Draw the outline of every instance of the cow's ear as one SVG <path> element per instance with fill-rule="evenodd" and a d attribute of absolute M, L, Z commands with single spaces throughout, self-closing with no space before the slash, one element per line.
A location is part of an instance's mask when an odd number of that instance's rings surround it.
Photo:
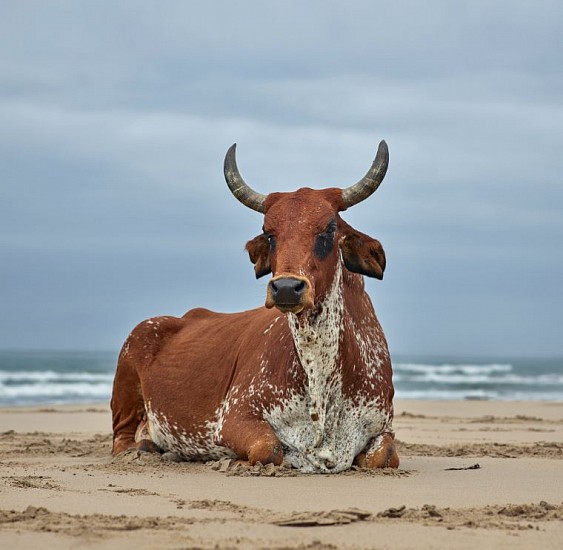
<path fill-rule="evenodd" d="M 259 278 L 270 273 L 271 272 L 270 255 L 270 246 L 267 236 L 262 234 L 247 242 L 245 248 L 248 251 L 250 259 L 254 266 L 256 278 Z"/>
<path fill-rule="evenodd" d="M 386 264 L 385 254 L 382 246 L 379 241 L 359 232 L 351 229 L 340 239 L 339 243 L 345 265 L 347 269 L 353 272 L 382 280 Z"/>

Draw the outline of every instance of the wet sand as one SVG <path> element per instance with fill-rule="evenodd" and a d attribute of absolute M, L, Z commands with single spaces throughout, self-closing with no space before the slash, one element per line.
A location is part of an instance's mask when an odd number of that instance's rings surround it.
<path fill-rule="evenodd" d="M 0 547 L 21 549 L 45 547 L 70 548 L 339 548 L 563 548 L 563 403 L 531 402 L 443 401 L 397 401 L 395 426 L 401 460 L 400 470 L 365 471 L 357 468 L 337 475 L 303 475 L 293 470 L 268 466 L 254 468 L 229 460 L 206 464 L 165 461 L 156 456 L 130 452 L 114 459 L 110 456 L 111 422 L 108 406 L 67 406 L 0 409 Z"/>

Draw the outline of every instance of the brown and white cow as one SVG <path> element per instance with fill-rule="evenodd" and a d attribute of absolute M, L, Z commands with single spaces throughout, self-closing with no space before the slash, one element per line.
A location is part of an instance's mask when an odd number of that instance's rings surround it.
<path fill-rule="evenodd" d="M 133 448 L 163 452 L 170 451 L 189 461 L 236 457 L 253 463 L 285 463 L 306 472 L 339 472 L 355 463 L 367 467 L 398 467 L 392 427 L 393 409 L 392 369 L 386 341 L 364 286 L 363 275 L 381 279 L 385 268 L 385 254 L 378 241 L 350 227 L 339 214 L 372 194 L 383 179 L 388 165 L 388 146 L 382 140 L 370 171 L 357 183 L 345 189 L 300 189 L 294 192 L 261 195 L 250 188 L 241 177 L 236 164 L 234 144 L 225 158 L 225 177 L 232 193 L 245 205 L 264 214 L 263 232 L 245 245 L 258 278 L 271 273 L 265 307 L 232 314 L 215 313 L 205 309 L 193 309 L 180 318 L 166 316 L 149 319 L 139 324 L 127 339 L 120 354 L 111 401 L 113 416 L 113 454 Z"/>

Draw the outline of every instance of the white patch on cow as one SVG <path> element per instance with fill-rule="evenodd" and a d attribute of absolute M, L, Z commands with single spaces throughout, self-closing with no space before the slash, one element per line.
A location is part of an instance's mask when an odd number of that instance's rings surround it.
<path fill-rule="evenodd" d="M 190 426 L 190 434 L 176 424 L 171 425 L 168 419 L 164 413 L 152 410 L 150 401 L 145 403 L 148 423 L 148 430 L 151 440 L 163 450 L 174 452 L 185 459 L 214 460 L 226 457 L 233 458 L 237 455 L 229 449 L 214 443 L 218 427 L 217 421 L 207 421 L 203 426 Z"/>
<path fill-rule="evenodd" d="M 121 353 L 121 357 L 124 358 L 129 354 L 131 335 L 131 333 L 127 338 L 122 348 Z"/>
<path fill-rule="evenodd" d="M 263 334 L 265 335 L 270 332 L 275 325 L 278 321 L 278 320 L 282 318 L 281 314 L 280 316 L 275 317 L 273 321 L 270 324 L 264 331 Z"/>
<path fill-rule="evenodd" d="M 341 334 L 343 309 L 342 268 L 339 260 L 332 286 L 321 306 L 320 312 L 313 318 L 305 318 L 302 323 L 295 314 L 288 314 L 288 322 L 300 362 L 307 376 L 308 394 L 310 401 L 309 415 L 315 424 L 315 434 L 314 447 L 318 446 L 322 439 L 325 425 L 327 405 L 334 395 L 340 380 L 337 370 L 337 359 Z"/>
<path fill-rule="evenodd" d="M 325 429 L 320 444 L 316 444 L 318 433 L 308 415 L 308 396 L 296 395 L 273 408 L 265 416 L 284 446 L 284 460 L 287 464 L 306 472 L 334 473 L 349 469 L 355 457 L 366 448 L 369 442 L 384 430 L 389 425 L 389 415 L 383 411 L 377 398 L 371 400 L 363 399 L 356 403 L 336 393 L 326 409 Z"/>

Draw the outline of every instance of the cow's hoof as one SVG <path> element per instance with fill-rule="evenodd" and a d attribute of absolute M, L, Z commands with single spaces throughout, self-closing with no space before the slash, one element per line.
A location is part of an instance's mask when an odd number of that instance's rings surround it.
<path fill-rule="evenodd" d="M 248 460 L 251 465 L 254 465 L 259 462 L 264 465 L 271 463 L 277 466 L 281 465 L 283 458 L 283 451 L 281 443 L 279 441 L 273 442 L 265 440 L 259 440 L 252 445 L 248 453 Z"/>
<path fill-rule="evenodd" d="M 158 447 L 152 440 L 144 438 L 136 441 L 131 439 L 122 439 L 116 438 L 114 441 L 111 455 L 116 456 L 133 449 L 142 452 L 157 453 L 162 454 L 163 450 Z"/>
<path fill-rule="evenodd" d="M 162 460 L 170 462 L 181 462 L 182 458 L 177 454 L 173 452 L 169 451 L 162 453 Z"/>
<path fill-rule="evenodd" d="M 393 437 L 391 434 L 386 433 L 376 438 L 376 447 L 366 452 L 363 452 L 356 456 L 354 463 L 361 468 L 398 468 L 399 464 L 399 459 Z"/>
<path fill-rule="evenodd" d="M 163 452 L 152 440 L 146 439 L 142 439 L 136 443 L 135 447 L 141 452 L 154 453 L 162 454 Z"/>

